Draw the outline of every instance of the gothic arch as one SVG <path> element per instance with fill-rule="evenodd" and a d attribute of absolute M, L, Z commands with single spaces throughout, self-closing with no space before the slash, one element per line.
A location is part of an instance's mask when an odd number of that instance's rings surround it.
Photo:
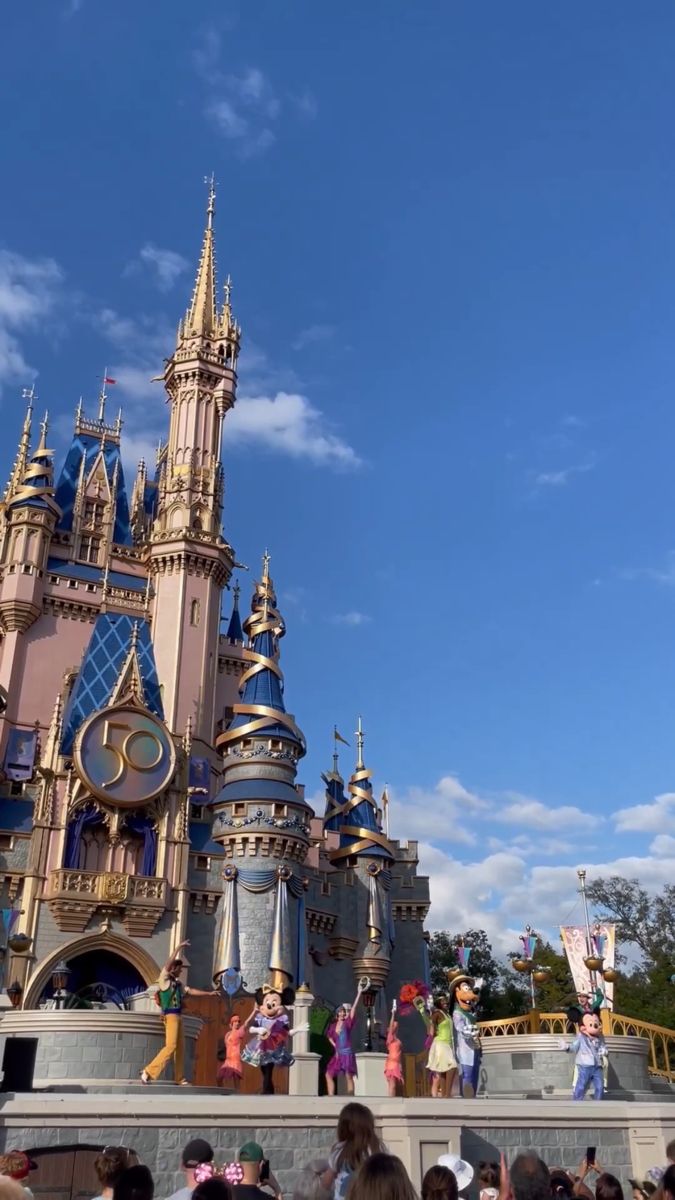
<path fill-rule="evenodd" d="M 55 966 L 62 959 L 69 960 L 93 950 L 106 950 L 126 958 L 139 972 L 148 986 L 156 982 L 161 969 L 148 952 L 130 939 L 116 934 L 105 932 L 99 932 L 79 937 L 61 945 L 47 956 L 35 970 L 27 985 L 23 1003 L 23 1009 L 32 1009 L 36 1007 Z"/>

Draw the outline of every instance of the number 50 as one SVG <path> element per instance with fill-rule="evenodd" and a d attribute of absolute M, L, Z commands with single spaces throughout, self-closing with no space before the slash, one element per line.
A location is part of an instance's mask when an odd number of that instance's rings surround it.
<path fill-rule="evenodd" d="M 101 783 L 101 787 L 108 788 L 117 784 L 127 769 L 143 772 L 151 771 L 158 766 L 162 759 L 164 751 L 160 739 L 148 729 L 133 730 L 129 724 L 111 720 L 106 720 L 104 724 L 102 746 L 115 756 L 117 763 L 115 774 L 108 780 Z M 133 749 L 136 742 L 140 738 L 148 738 L 153 742 L 156 749 L 156 756 L 153 762 L 146 762 L 135 760 L 133 756 Z M 115 734 L 126 735 L 119 746 L 113 740 Z"/>

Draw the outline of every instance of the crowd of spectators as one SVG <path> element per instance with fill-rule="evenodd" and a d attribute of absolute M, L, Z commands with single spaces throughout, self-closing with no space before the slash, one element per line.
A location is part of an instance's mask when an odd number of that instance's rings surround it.
<path fill-rule="evenodd" d="M 598 1162 L 583 1161 L 575 1173 L 545 1163 L 534 1151 L 521 1152 L 508 1167 L 503 1154 L 500 1162 L 481 1162 L 475 1167 L 454 1154 L 444 1154 L 426 1173 L 421 1184 L 421 1200 L 469 1200 L 468 1194 L 481 1200 L 675 1200 L 675 1140 L 667 1146 L 667 1167 L 652 1169 L 645 1180 L 630 1179 L 631 1197 L 626 1196 L 618 1178 Z M 212 1146 L 203 1138 L 193 1138 L 185 1145 L 179 1166 L 185 1183 L 169 1197 L 156 1197 L 152 1174 L 133 1152 L 120 1147 L 106 1147 L 94 1160 L 101 1191 L 95 1200 L 284 1200 L 262 1146 L 252 1140 L 243 1145 L 233 1163 L 217 1164 Z M 401 1159 L 389 1153 L 377 1135 L 372 1111 L 354 1100 L 344 1106 L 339 1116 L 335 1142 L 327 1158 L 311 1161 L 298 1173 L 291 1200 L 420 1200 Z M 14 1152 L 0 1157 L 0 1200 L 31 1200 L 27 1177 L 35 1165 L 24 1152 Z"/>

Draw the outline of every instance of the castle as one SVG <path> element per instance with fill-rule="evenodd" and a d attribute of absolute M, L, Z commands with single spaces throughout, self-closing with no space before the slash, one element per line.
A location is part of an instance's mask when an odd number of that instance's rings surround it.
<path fill-rule="evenodd" d="M 221 306 L 217 302 L 214 245 L 215 194 L 211 185 L 204 238 L 193 293 L 162 375 L 170 412 L 168 438 L 159 448 L 154 472 L 141 461 L 132 489 L 127 491 L 120 451 L 122 419 L 107 420 L 105 380 L 95 418 L 77 408 L 71 444 L 57 480 L 43 420 L 33 450 L 33 395 L 31 391 L 16 456 L 0 511 L 0 870 L 4 983 L 18 1005 L 33 1010 L 52 1001 L 55 968 L 66 966 L 68 993 L 84 999 L 94 993 L 120 1005 L 156 981 L 160 967 L 180 941 L 189 938 L 190 982 L 201 988 L 224 978 L 249 991 L 269 979 L 307 985 L 331 1006 L 353 997 L 359 977 L 370 976 L 382 1022 L 402 980 L 425 976 L 428 881 L 416 875 L 416 844 L 390 841 L 374 796 L 359 724 L 356 767 L 345 788 L 336 757 L 325 776 L 326 812 L 315 815 L 295 777 L 305 746 L 303 732 L 286 708 L 279 650 L 284 628 L 266 554 L 246 619 L 240 618 L 238 585 L 230 613 L 222 619 L 223 598 L 237 563 L 222 530 L 224 470 L 221 454 L 222 427 L 235 401 L 241 330 L 233 315 L 229 282 Z"/>

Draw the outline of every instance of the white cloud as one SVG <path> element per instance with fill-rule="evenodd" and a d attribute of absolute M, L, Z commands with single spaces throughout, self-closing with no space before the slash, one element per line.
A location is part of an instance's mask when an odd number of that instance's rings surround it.
<path fill-rule="evenodd" d="M 252 444 L 297 458 L 305 458 L 317 464 L 324 464 L 340 468 L 355 468 L 362 464 L 353 447 L 328 429 L 324 415 L 303 395 L 280 391 L 274 396 L 248 396 L 240 398 L 225 422 L 225 442 Z"/>
<path fill-rule="evenodd" d="M 351 610 L 344 613 L 335 614 L 331 619 L 333 623 L 355 628 L 369 623 L 373 619 L 368 615 L 356 610 Z"/>
<path fill-rule="evenodd" d="M 52 316 L 62 293 L 64 275 L 58 264 L 51 258 L 32 259 L 4 250 L 0 250 L 0 385 L 20 382 L 29 383 L 38 373 L 26 360 L 21 339 L 47 317 Z"/>
<path fill-rule="evenodd" d="M 186 258 L 177 252 L 169 249 L 158 247 L 151 243 L 147 243 L 141 248 L 138 258 L 132 261 L 125 269 L 125 274 L 136 274 L 140 269 L 147 268 L 160 291 L 165 292 L 170 290 L 179 278 L 187 269 L 189 265 Z"/>
<path fill-rule="evenodd" d="M 390 812 L 390 827 L 393 835 L 398 838 L 418 840 L 422 838 L 472 845 L 477 842 L 475 827 L 476 816 L 489 809 L 489 802 L 467 790 L 456 776 L 449 774 L 441 778 L 431 790 L 413 786 L 400 793 L 395 787 L 389 787 Z"/>
<path fill-rule="evenodd" d="M 631 582 L 640 579 L 644 579 L 668 586 L 675 586 L 675 551 L 671 550 L 666 555 L 663 565 L 659 567 L 634 567 L 624 568 L 618 571 L 618 577 L 623 580 Z"/>
<path fill-rule="evenodd" d="M 317 323 L 310 326 L 300 331 L 292 345 L 292 349 L 300 351 L 309 346 L 324 342 L 330 340 L 335 334 L 336 330 L 334 325 Z"/>
<path fill-rule="evenodd" d="M 534 483 L 536 488 L 549 487 L 562 487 L 568 484 L 573 477 L 593 470 L 596 464 L 593 460 L 588 462 L 570 466 L 557 470 L 542 472 L 538 473 L 535 477 Z"/>
<path fill-rule="evenodd" d="M 617 832 L 634 832 L 662 834 L 667 833 L 675 833 L 675 793 L 666 793 L 656 797 L 653 803 L 638 805 L 621 809 L 611 815 L 615 821 Z"/>
<path fill-rule="evenodd" d="M 512 798 L 512 803 L 496 811 L 495 816 L 498 821 L 538 830 L 553 832 L 573 826 L 577 828 L 590 829 L 596 827 L 600 819 L 597 814 L 586 813 L 574 806 L 550 807 L 535 799 L 513 793 L 507 793 L 507 797 Z"/>
<path fill-rule="evenodd" d="M 666 857 L 675 858 L 675 837 L 668 834 L 659 834 L 652 841 L 649 848 L 651 853 L 659 857 Z"/>

